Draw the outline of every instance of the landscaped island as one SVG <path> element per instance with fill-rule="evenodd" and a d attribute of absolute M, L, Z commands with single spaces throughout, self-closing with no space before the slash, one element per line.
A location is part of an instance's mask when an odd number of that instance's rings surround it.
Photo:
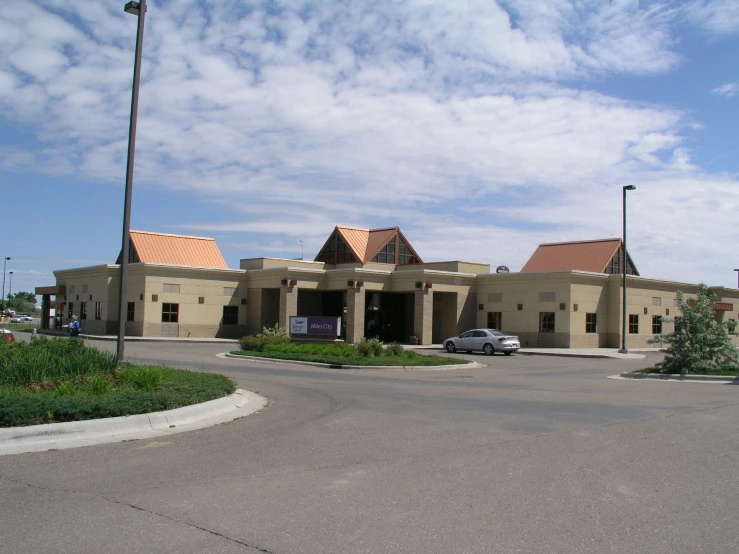
<path fill-rule="evenodd" d="M 334 343 L 298 343 L 291 340 L 284 329 L 275 326 L 274 328 L 265 328 L 260 335 L 243 337 L 240 342 L 241 349 L 230 354 L 274 359 L 321 363 L 336 366 L 431 366 L 458 365 L 466 361 L 434 355 L 421 355 L 415 352 L 405 350 L 400 344 L 392 344 L 385 346 L 377 339 L 362 340 L 356 345 L 347 344 L 342 342 Z"/>
<path fill-rule="evenodd" d="M 130 365 L 120 366 L 116 356 L 84 345 L 83 341 L 76 339 L 50 339 L 40 337 L 29 344 L 18 342 L 0 344 L 0 426 L 7 427 L 124 416 L 172 409 L 199 403 L 227 396 L 235 391 L 236 384 L 222 375 L 192 372 L 161 366 Z"/>

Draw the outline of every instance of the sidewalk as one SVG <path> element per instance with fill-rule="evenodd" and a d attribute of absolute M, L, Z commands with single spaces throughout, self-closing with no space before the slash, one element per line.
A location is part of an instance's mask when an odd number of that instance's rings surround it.
<path fill-rule="evenodd" d="M 180 342 L 203 343 L 238 344 L 238 339 L 215 338 L 175 337 L 153 337 L 125 336 L 125 342 L 134 342 L 138 341 L 147 342 Z M 117 341 L 117 335 L 95 335 L 80 333 L 79 338 L 90 340 L 113 341 Z M 53 337 L 68 337 L 68 333 L 63 330 L 41 330 L 37 334 Z"/>
<path fill-rule="evenodd" d="M 617 348 L 597 348 L 585 349 L 549 348 L 522 348 L 515 354 L 523 355 L 559 356 L 564 357 L 602 358 L 617 359 L 644 359 L 646 353 L 660 352 L 660 348 L 630 349 L 628 354 L 623 354 L 619 353 Z M 410 349 L 437 350 L 444 350 L 442 344 L 433 344 L 432 345 L 404 346 Z"/>

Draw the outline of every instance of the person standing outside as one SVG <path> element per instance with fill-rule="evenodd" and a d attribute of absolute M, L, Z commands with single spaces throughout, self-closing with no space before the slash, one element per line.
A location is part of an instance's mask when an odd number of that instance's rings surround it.
<path fill-rule="evenodd" d="M 80 330 L 80 325 L 77 319 L 77 315 L 72 315 L 71 319 L 67 326 L 68 332 L 71 338 L 76 338 L 79 336 Z"/>

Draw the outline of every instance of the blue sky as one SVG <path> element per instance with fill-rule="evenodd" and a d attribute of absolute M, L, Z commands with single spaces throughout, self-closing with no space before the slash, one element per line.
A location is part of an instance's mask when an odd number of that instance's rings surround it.
<path fill-rule="evenodd" d="M 637 1 L 491 0 L 259 1 L 150 0 L 146 23 L 132 219 L 134 229 L 215 237 L 230 267 L 238 267 L 239 258 L 263 256 L 298 257 L 312 258 L 336 224 L 370 228 L 398 224 L 424 260 L 463 259 L 520 269 L 539 243 L 612 237 L 621 235 L 621 186 L 638 186 L 629 196 L 629 250 L 643 276 L 736 287 L 739 197 L 739 3 L 734 0 Z M 0 256 L 11 256 L 14 292 L 54 283 L 52 270 L 113 262 L 120 248 L 126 144 L 136 18 L 123 12 L 123 0 L 21 0 L 4 5 L 0 17 L 0 195 L 6 223 L 0 244 Z"/>

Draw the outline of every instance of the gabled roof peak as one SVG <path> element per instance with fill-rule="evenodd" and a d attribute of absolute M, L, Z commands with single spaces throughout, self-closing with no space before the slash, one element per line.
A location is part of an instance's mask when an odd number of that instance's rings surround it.
<path fill-rule="evenodd" d="M 606 238 L 604 239 L 581 240 L 577 241 L 569 241 L 550 243 L 542 243 L 539 245 L 540 247 L 547 246 L 571 245 L 582 244 L 594 243 L 605 242 L 621 242 L 621 238 Z"/>
<path fill-rule="evenodd" d="M 214 239 L 210 238 L 131 230 L 129 234 L 130 245 L 129 258 L 130 263 L 144 262 L 180 266 L 227 269 L 228 267 Z M 121 263 L 122 256 L 121 252 L 116 263 Z"/>
<path fill-rule="evenodd" d="M 183 235 L 167 233 L 156 232 L 136 230 L 130 230 L 130 234 L 131 233 L 160 236 L 167 237 L 171 237 L 189 239 L 206 240 L 211 241 L 215 241 L 215 239 L 210 237 L 203 237 L 187 235 Z"/>

